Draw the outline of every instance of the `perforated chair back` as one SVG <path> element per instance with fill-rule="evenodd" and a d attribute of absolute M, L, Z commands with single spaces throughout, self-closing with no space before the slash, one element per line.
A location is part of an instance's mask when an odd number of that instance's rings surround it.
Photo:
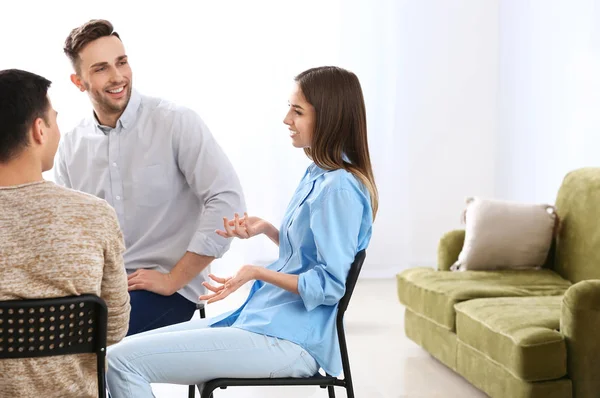
<path fill-rule="evenodd" d="M 94 295 L 86 295 L 46 299 L 39 299 L 0 301 L 0 359 L 15 358 L 30 358 L 87 353 L 95 353 L 97 357 L 97 369 L 99 397 L 104 398 L 106 394 L 105 377 L 106 340 L 107 328 L 107 307 L 102 299 Z"/>

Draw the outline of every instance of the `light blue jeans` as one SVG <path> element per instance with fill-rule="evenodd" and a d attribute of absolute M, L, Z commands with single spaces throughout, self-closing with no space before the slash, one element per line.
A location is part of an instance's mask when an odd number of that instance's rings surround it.
<path fill-rule="evenodd" d="M 313 357 L 301 347 L 289 341 L 250 332 L 233 327 L 215 328 L 208 327 L 208 319 L 198 319 L 127 337 L 119 343 L 108 348 L 107 357 L 108 364 L 107 383 L 111 398 L 135 398 L 154 397 L 149 383 L 163 383 L 189 385 L 197 384 L 201 390 L 204 383 L 210 380 L 221 377 L 249 378 L 304 377 L 312 376 L 320 369 Z"/>

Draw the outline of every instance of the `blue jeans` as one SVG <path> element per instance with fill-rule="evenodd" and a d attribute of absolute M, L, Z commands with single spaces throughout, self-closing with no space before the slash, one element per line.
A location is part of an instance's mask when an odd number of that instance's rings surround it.
<path fill-rule="evenodd" d="M 151 330 L 187 321 L 191 319 L 196 309 L 196 305 L 177 293 L 170 296 L 164 296 L 144 290 L 130 291 L 130 297 L 131 309 L 129 327 L 127 335 L 132 335 Z"/>
<path fill-rule="evenodd" d="M 280 377 L 311 377 L 318 371 L 319 366 L 310 354 L 301 347 L 289 341 L 259 334 L 232 327 L 209 328 L 207 319 L 199 319 L 155 330 L 126 338 L 119 343 L 108 348 L 107 356 L 108 360 L 107 383 L 111 398 L 135 398 L 154 397 L 149 383 L 163 383 L 187 385 L 197 384 L 201 391 L 205 382 L 220 377 L 251 378 Z"/>

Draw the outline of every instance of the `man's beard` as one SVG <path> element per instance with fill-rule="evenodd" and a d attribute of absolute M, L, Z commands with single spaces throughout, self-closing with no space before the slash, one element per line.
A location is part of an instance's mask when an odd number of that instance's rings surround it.
<path fill-rule="evenodd" d="M 99 91 L 95 91 L 91 90 L 89 84 L 83 83 L 86 88 L 92 95 L 94 102 L 99 106 L 103 113 L 111 114 L 115 114 L 122 113 L 128 105 L 131 95 L 131 85 L 129 81 L 126 87 L 126 100 L 122 105 L 113 103 L 110 99 L 106 97 L 104 90 Z"/>

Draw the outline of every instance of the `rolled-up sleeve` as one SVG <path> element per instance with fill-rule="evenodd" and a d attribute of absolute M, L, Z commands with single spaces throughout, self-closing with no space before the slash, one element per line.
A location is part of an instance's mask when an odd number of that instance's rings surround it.
<path fill-rule="evenodd" d="M 201 118 L 192 111 L 182 114 L 181 123 L 176 130 L 174 144 L 178 166 L 185 177 L 187 182 L 203 205 L 203 210 L 198 216 L 198 227 L 189 244 L 187 250 L 197 254 L 219 258 L 229 249 L 231 239 L 225 239 L 216 234 L 215 230 L 222 227 L 222 220 L 224 216 L 230 217 L 236 212 L 241 213 L 245 212 L 245 203 L 240 181 L 231 163 Z"/>
<path fill-rule="evenodd" d="M 322 199 L 311 206 L 310 217 L 310 227 L 313 233 L 317 252 L 317 263 L 312 269 L 299 275 L 298 290 L 306 309 L 310 311 L 320 305 L 336 305 L 345 293 L 345 284 L 348 273 L 357 251 L 359 235 L 363 211 L 363 205 L 354 192 L 346 189 L 337 188 L 323 193 Z"/>

